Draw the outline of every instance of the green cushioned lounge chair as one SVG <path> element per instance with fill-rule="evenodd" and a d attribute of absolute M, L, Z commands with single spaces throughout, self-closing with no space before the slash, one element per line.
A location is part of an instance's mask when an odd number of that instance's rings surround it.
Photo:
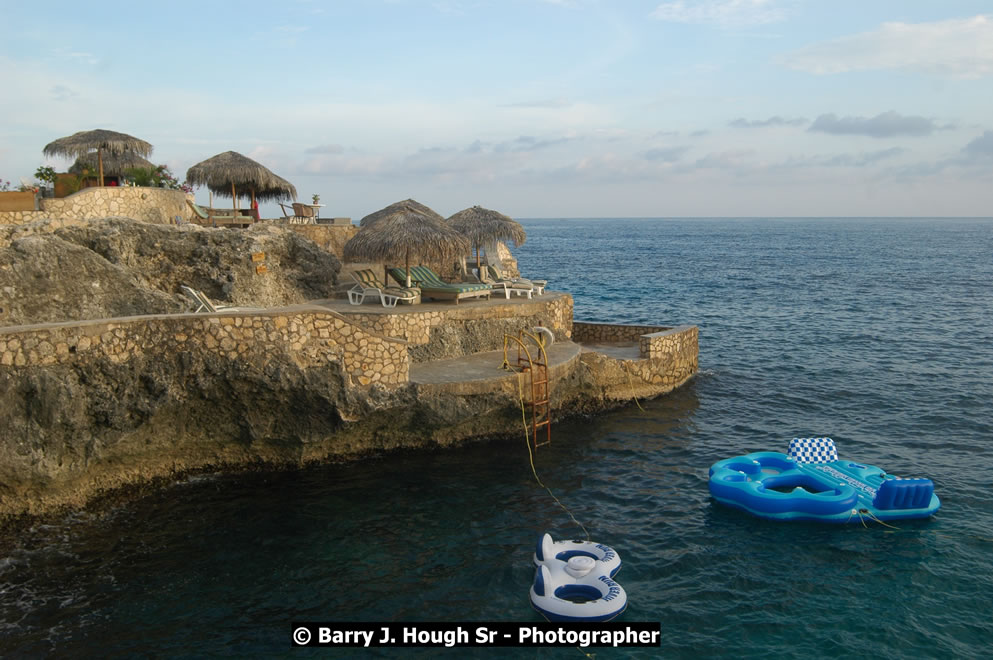
<path fill-rule="evenodd" d="M 370 269 L 361 269 L 351 273 L 351 277 L 357 283 L 348 292 L 349 302 L 353 305 L 361 305 L 367 295 L 378 296 L 381 303 L 384 307 L 395 307 L 398 301 L 412 304 L 420 300 L 421 292 L 418 288 L 409 288 L 392 285 L 388 286 L 383 284 L 378 278 L 374 271 Z"/>
<path fill-rule="evenodd" d="M 475 283 L 449 283 L 445 282 L 427 266 L 417 266 L 410 269 L 410 273 L 413 284 L 421 290 L 422 296 L 438 299 L 453 299 L 456 305 L 462 299 L 476 297 L 484 297 L 489 298 L 493 289 L 489 284 Z M 402 268 L 391 268 L 389 272 L 391 277 L 400 284 L 406 284 L 406 270 Z"/>

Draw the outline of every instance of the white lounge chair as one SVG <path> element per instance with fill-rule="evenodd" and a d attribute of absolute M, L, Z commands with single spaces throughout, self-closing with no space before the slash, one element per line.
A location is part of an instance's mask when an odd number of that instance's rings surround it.
<path fill-rule="evenodd" d="M 181 285 L 180 288 L 187 297 L 196 307 L 193 313 L 215 313 L 219 311 L 234 311 L 238 309 L 234 307 L 225 305 L 216 305 L 204 294 L 200 291 L 185 285 Z"/>
<path fill-rule="evenodd" d="M 522 278 L 512 278 L 504 277 L 497 267 L 490 265 L 485 265 L 482 267 L 484 280 L 496 286 L 498 284 L 504 286 L 507 291 L 508 298 L 511 291 L 523 296 L 525 292 L 530 300 L 532 293 L 542 296 L 547 280 L 533 280 Z"/>

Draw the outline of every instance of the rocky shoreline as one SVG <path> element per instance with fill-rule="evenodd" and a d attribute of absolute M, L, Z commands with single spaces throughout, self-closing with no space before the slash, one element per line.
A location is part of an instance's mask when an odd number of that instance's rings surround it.
<path fill-rule="evenodd" d="M 8 524 L 115 500 L 196 472 L 302 467 L 313 463 L 348 460 L 392 450 L 450 446 L 474 440 L 521 434 L 521 401 L 517 376 L 500 372 L 462 384 L 456 376 L 442 384 L 418 381 L 413 367 L 498 349 L 504 333 L 530 328 L 537 320 L 550 326 L 566 357 L 549 369 L 552 417 L 598 413 L 639 397 L 657 396 L 692 379 L 697 367 L 696 328 L 657 328 L 577 324 L 574 334 L 571 296 L 551 293 L 535 301 L 491 301 L 462 305 L 426 304 L 407 309 L 403 317 L 345 305 L 292 305 L 335 289 L 340 265 L 335 256 L 287 230 L 274 227 L 237 231 L 137 224 L 112 218 L 87 227 L 40 231 L 0 245 L 0 269 L 5 295 L 4 316 L 22 323 L 0 329 L 0 495 L 0 520 Z M 193 315 L 172 287 L 188 277 L 218 298 L 257 309 Z M 52 303 L 51 283 L 30 285 L 36 277 L 25 277 L 31 255 L 59 264 L 58 282 L 79 284 L 80 291 L 64 289 Z M 636 339 L 630 355 L 611 357 L 570 343 L 576 333 L 597 342 Z M 92 319 L 108 315 L 122 299 L 142 316 L 44 324 L 63 308 Z M 251 255 L 263 252 L 271 268 L 260 278 L 252 267 Z M 93 274 L 118 276 L 109 286 Z"/>

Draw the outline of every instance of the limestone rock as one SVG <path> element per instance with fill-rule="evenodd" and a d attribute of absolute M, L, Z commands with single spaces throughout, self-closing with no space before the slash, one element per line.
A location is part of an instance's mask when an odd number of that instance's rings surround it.
<path fill-rule="evenodd" d="M 248 307 L 273 307 L 332 297 L 341 266 L 337 258 L 305 237 L 283 227 L 258 225 L 247 230 L 214 229 L 191 225 L 177 226 L 140 223 L 124 218 L 109 218 L 53 228 L 53 222 L 19 226 L 0 247 L 0 325 L 6 326 L 36 323 L 190 311 L 190 303 L 179 293 L 182 283 L 199 289 L 216 302 Z M 252 261 L 252 254 L 264 253 L 263 261 Z M 259 264 L 266 265 L 265 274 L 256 272 Z"/>

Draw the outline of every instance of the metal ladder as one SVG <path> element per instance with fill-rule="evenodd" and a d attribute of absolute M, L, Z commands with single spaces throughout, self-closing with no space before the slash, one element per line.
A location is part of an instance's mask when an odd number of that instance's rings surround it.
<path fill-rule="evenodd" d="M 551 443 L 551 418 L 549 388 L 548 361 L 543 340 L 534 334 L 521 330 L 518 337 L 504 335 L 504 360 L 502 368 L 513 369 L 508 360 L 508 345 L 512 340 L 517 346 L 516 369 L 528 373 L 531 387 L 531 434 L 535 449 Z M 538 348 L 537 355 L 533 357 L 524 340 L 531 339 Z M 543 429 L 544 440 L 539 441 L 539 433 Z"/>

